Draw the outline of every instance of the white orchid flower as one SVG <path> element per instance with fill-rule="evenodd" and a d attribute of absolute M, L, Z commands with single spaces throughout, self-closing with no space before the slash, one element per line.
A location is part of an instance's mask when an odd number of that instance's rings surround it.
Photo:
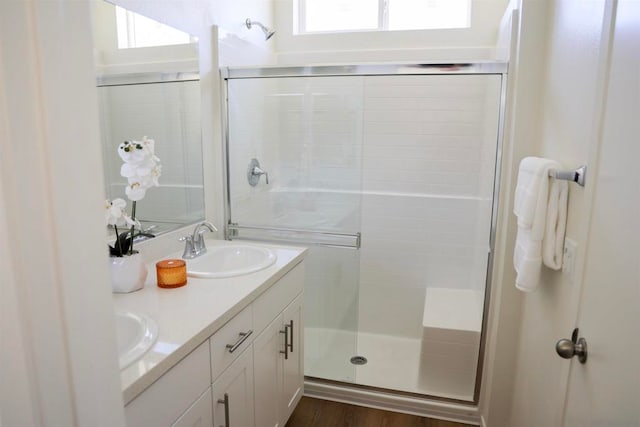
<path fill-rule="evenodd" d="M 131 182 L 131 179 L 128 186 L 124 189 L 126 194 L 129 199 L 135 202 L 141 200 L 145 197 L 148 186 L 144 186 L 140 181 L 135 181 Z"/>
<path fill-rule="evenodd" d="M 155 141 L 152 139 L 148 139 L 147 136 L 144 136 L 141 142 L 141 143 L 145 150 L 148 154 L 154 161 L 159 162 L 159 157 L 158 159 L 155 155 Z"/>
<path fill-rule="evenodd" d="M 151 159 L 147 159 L 139 163 L 124 163 L 121 167 L 120 175 L 126 178 L 131 178 L 137 176 L 144 176 L 149 175 L 152 171 L 157 165 L 155 161 Z"/>
<path fill-rule="evenodd" d="M 159 186 L 159 178 L 161 174 L 161 170 L 160 159 L 154 154 L 155 146 L 155 141 L 144 136 L 141 141 L 125 141 L 118 146 L 118 153 L 124 162 L 120 169 L 121 176 L 125 177 L 128 181 L 128 185 L 125 189 L 125 193 L 130 200 L 137 202 L 145 197 L 147 189 L 153 186 Z"/>
<path fill-rule="evenodd" d="M 152 169 L 150 173 L 151 179 L 153 183 L 154 186 L 159 186 L 159 178 L 161 175 L 162 170 L 162 166 L 160 164 L 156 164 Z"/>
<path fill-rule="evenodd" d="M 125 141 L 119 145 L 117 150 L 119 155 L 124 162 L 131 164 L 140 164 L 146 161 L 153 159 L 154 155 L 152 151 L 150 151 L 148 146 L 139 141 Z"/>
<path fill-rule="evenodd" d="M 137 224 L 125 213 L 126 203 L 122 198 L 117 198 L 112 201 L 105 200 L 105 219 L 107 224 L 116 226 L 133 225 Z"/>

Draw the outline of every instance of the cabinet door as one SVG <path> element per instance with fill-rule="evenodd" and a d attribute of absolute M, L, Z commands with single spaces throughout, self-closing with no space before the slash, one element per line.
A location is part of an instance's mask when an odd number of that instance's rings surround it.
<path fill-rule="evenodd" d="M 214 425 L 228 427 L 254 427 L 253 362 L 253 353 L 250 346 L 216 379 L 212 386 L 213 398 Z"/>
<path fill-rule="evenodd" d="M 213 427 L 212 398 L 211 386 L 206 391 L 171 427 Z"/>
<path fill-rule="evenodd" d="M 256 338 L 253 345 L 254 357 L 254 380 L 255 402 L 255 413 L 256 427 L 280 427 L 284 424 L 280 424 L 283 369 L 284 355 L 280 353 L 284 351 L 283 317 L 280 315 L 268 325 L 264 331 Z"/>
<path fill-rule="evenodd" d="M 284 425 L 300 400 L 303 394 L 304 378 L 304 350 L 303 345 L 304 339 L 303 308 L 303 294 L 301 294 L 283 311 L 283 320 L 289 335 L 288 341 L 290 345 L 287 358 L 283 363 L 283 391 L 281 405 L 281 419 L 282 425 Z"/>

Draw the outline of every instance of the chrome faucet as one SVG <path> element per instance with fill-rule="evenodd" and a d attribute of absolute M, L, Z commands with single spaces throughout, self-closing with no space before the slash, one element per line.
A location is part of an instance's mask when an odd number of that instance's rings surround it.
<path fill-rule="evenodd" d="M 182 257 L 184 259 L 192 259 L 204 254 L 207 250 L 204 238 L 204 234 L 206 231 L 215 232 L 219 230 L 209 221 L 204 221 L 196 226 L 192 234 L 183 237 L 179 240 L 185 242 L 185 248 Z"/>

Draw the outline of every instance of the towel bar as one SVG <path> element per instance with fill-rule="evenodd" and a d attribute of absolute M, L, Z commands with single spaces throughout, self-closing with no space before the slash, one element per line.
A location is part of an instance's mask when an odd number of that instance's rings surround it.
<path fill-rule="evenodd" d="M 585 164 L 573 170 L 568 171 L 564 170 L 557 170 L 551 169 L 549 172 L 549 177 L 561 180 L 566 180 L 574 182 L 581 186 L 585 186 L 585 180 L 587 168 Z"/>

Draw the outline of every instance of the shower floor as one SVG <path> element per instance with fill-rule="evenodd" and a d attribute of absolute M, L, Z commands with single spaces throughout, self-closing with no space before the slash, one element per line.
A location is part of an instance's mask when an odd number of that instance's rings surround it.
<path fill-rule="evenodd" d="M 307 327 L 305 331 L 305 375 L 307 376 L 356 384 L 447 398 L 472 401 L 475 379 L 466 373 L 465 378 L 460 378 L 458 372 L 451 372 L 450 380 L 420 378 L 421 340 L 377 334 L 330 329 Z M 364 356 L 367 360 L 366 365 L 353 365 L 349 360 L 354 356 Z"/>

